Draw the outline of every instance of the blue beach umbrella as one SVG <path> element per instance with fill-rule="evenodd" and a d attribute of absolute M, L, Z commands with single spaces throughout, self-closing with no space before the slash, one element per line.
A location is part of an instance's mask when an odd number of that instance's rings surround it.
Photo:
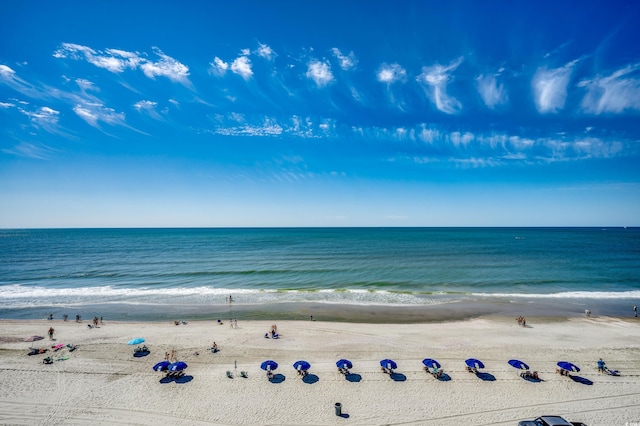
<path fill-rule="evenodd" d="M 380 365 L 384 368 L 392 369 L 396 369 L 397 367 L 397 366 L 396 362 L 390 359 L 384 359 L 380 361 Z"/>
<path fill-rule="evenodd" d="M 433 368 L 440 368 L 441 366 L 441 364 L 437 361 L 436 360 L 427 358 L 428 359 L 424 359 L 422 362 L 426 367 Z"/>
<path fill-rule="evenodd" d="M 273 370 L 277 369 L 278 365 L 275 361 L 271 360 L 266 360 L 268 361 L 264 361 L 261 365 L 261 369 L 266 370 Z"/>
<path fill-rule="evenodd" d="M 477 359 L 471 358 L 466 360 L 465 359 L 465 363 L 468 367 L 473 368 L 485 368 L 484 364 L 479 360 Z"/>
<path fill-rule="evenodd" d="M 294 362 L 293 367 L 297 370 L 307 370 L 310 368 L 310 364 L 307 361 L 301 360 Z"/>
<path fill-rule="evenodd" d="M 162 361 L 153 366 L 153 370 L 158 371 L 166 371 L 171 363 L 170 362 L 165 360 L 166 361 Z"/>
<path fill-rule="evenodd" d="M 557 363 L 558 367 L 565 370 L 575 372 L 579 372 L 580 370 L 581 369 L 577 366 L 569 362 L 563 361 Z"/>
<path fill-rule="evenodd" d="M 185 362 L 179 361 L 169 365 L 167 369 L 170 371 L 181 371 L 187 368 L 187 364 Z"/>
<path fill-rule="evenodd" d="M 508 364 L 517 369 L 526 370 L 530 369 L 529 368 L 529 366 L 525 363 L 521 361 L 516 359 L 513 359 L 508 361 Z"/>
<path fill-rule="evenodd" d="M 127 343 L 130 345 L 136 345 L 145 342 L 145 339 L 143 338 L 134 338 Z"/>
<path fill-rule="evenodd" d="M 336 362 L 336 366 L 339 368 L 345 368 L 349 369 L 353 367 L 352 362 L 346 359 L 341 359 Z"/>

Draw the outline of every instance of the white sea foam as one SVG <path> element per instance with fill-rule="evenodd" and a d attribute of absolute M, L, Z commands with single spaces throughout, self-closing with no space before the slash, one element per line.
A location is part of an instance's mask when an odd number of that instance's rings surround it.
<path fill-rule="evenodd" d="M 575 291 L 573 292 L 561 292 L 544 294 L 524 293 L 471 293 L 471 296 L 497 298 L 536 298 L 571 299 L 640 299 L 640 291 L 605 292 L 601 292 L 595 291 L 591 292 L 587 291 Z"/>
<path fill-rule="evenodd" d="M 228 303 L 227 296 L 232 295 L 235 304 L 306 303 L 316 303 L 383 306 L 431 305 L 463 300 L 492 299 L 596 299 L 605 300 L 640 299 L 640 291 L 608 292 L 593 292 L 581 291 L 577 292 L 537 293 L 444 293 L 430 294 L 361 289 L 327 289 L 313 290 L 293 289 L 289 290 L 261 289 L 216 288 L 207 286 L 189 287 L 149 287 L 125 288 L 110 286 L 62 288 L 16 285 L 0 286 L 0 299 L 5 308 L 30 307 L 48 305 L 101 304 L 116 303 L 218 305 Z"/>

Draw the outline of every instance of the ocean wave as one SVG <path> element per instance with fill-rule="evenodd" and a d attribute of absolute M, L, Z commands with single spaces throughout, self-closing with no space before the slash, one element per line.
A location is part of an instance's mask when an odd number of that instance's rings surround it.
<path fill-rule="evenodd" d="M 347 288 L 321 289 L 259 289 L 217 288 L 208 286 L 188 287 L 141 287 L 131 288 L 112 286 L 82 287 L 62 287 L 58 288 L 13 284 L 0 287 L 0 299 L 5 308 L 19 308 L 52 305 L 105 304 L 114 303 L 141 304 L 223 305 L 228 303 L 228 297 L 231 296 L 235 305 L 255 305 L 277 303 L 319 303 L 353 305 L 388 306 L 411 306 L 441 304 L 459 301 L 471 301 L 481 299 L 610 299 L 640 299 L 640 291 L 602 292 L 581 291 L 548 293 L 506 293 L 450 292 L 443 291 L 427 292 L 396 291 L 387 289 L 351 289 Z"/>
<path fill-rule="evenodd" d="M 570 299 L 640 299 L 640 290 L 635 291 L 606 292 L 596 291 L 573 291 L 550 293 L 469 293 L 473 296 L 495 298 L 537 298 Z"/>

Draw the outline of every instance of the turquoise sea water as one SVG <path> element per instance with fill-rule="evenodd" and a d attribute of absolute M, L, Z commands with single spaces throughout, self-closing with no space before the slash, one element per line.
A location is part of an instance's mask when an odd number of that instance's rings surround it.
<path fill-rule="evenodd" d="M 428 306 L 459 302 L 516 301 L 553 301 L 559 303 L 590 300 L 594 305 L 603 301 L 626 306 L 640 303 L 640 228 L 314 228 L 310 229 L 102 229 L 0 230 L 0 318 L 40 318 L 47 312 L 95 312 L 120 312 L 115 306 L 141 307 L 159 317 L 171 307 L 182 306 L 212 308 L 228 306 L 228 296 L 233 297 L 233 306 L 244 311 L 282 304 L 327 304 L 347 309 L 351 306 L 385 307 Z"/>

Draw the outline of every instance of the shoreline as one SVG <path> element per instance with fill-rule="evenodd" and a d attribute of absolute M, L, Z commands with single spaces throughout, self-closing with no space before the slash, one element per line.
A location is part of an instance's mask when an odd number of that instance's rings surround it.
<path fill-rule="evenodd" d="M 544 414 L 556 414 L 591 426 L 601 424 L 623 424 L 640 419 L 640 406 L 635 402 L 640 391 L 640 323 L 627 319 L 538 317 L 527 321 L 527 327 L 520 327 L 512 317 L 487 316 L 481 318 L 433 323 L 394 324 L 303 321 L 238 320 L 237 328 L 211 321 L 192 321 L 176 326 L 171 321 L 149 322 L 107 320 L 96 329 L 87 328 L 89 321 L 0 320 L 0 419 L 9 424 L 171 424 L 184 425 L 215 424 L 266 424 L 333 425 L 348 422 L 355 425 L 418 424 L 437 426 L 472 425 L 509 425 Z M 164 375 L 151 368 L 173 349 L 188 366 L 184 380 L 164 380 Z M 41 362 L 46 355 L 27 356 L 28 347 L 49 347 L 57 343 L 78 345 L 76 351 L 47 352 L 61 359 L 48 366 Z M 512 357 L 523 361 L 540 374 L 540 383 L 525 382 L 507 362 Z M 437 358 L 450 380 L 440 381 L 423 371 L 422 358 Z M 582 367 L 573 379 L 555 373 L 557 361 L 569 361 Z M 143 336 L 151 352 L 149 356 L 136 358 L 128 341 Z M 472 357 L 482 360 L 487 365 L 481 376 L 465 372 L 464 359 Z M 353 381 L 336 371 L 336 360 L 345 357 L 353 362 Z M 268 358 L 277 361 L 276 380 L 269 382 L 259 364 Z M 621 370 L 620 378 L 596 372 L 596 362 L 601 356 L 610 368 Z M 292 365 L 301 358 L 311 363 L 308 379 L 299 377 Z M 24 342 L 24 338 L 33 335 L 45 336 L 49 326 L 55 327 L 55 341 Z M 393 377 L 381 372 L 379 362 L 386 357 L 399 364 Z M 280 339 L 265 339 L 263 335 L 276 323 Z M 340 402 L 348 418 L 335 416 L 334 404 Z M 215 340 L 221 352 L 214 354 L 207 350 Z M 240 378 L 240 371 L 247 371 L 248 378 Z"/>
<path fill-rule="evenodd" d="M 425 305 L 374 305 L 309 302 L 287 302 L 256 304 L 240 303 L 210 305 L 204 304 L 177 304 L 109 303 L 85 305 L 25 307 L 19 308 L 0 308 L 0 320 L 29 320 L 46 319 L 51 313 L 58 321 L 66 313 L 70 322 L 78 315 L 87 320 L 96 316 L 119 321 L 155 321 L 228 319 L 233 318 L 244 320 L 307 320 L 312 316 L 319 320 L 339 322 L 411 324 L 462 320 L 492 316 L 507 318 L 521 316 L 536 318 L 553 317 L 569 319 L 585 316 L 587 309 L 592 317 L 634 318 L 633 306 L 640 305 L 640 300 L 605 299 L 601 300 L 587 299 L 501 299 L 481 297 L 469 300 L 454 300 Z"/>

